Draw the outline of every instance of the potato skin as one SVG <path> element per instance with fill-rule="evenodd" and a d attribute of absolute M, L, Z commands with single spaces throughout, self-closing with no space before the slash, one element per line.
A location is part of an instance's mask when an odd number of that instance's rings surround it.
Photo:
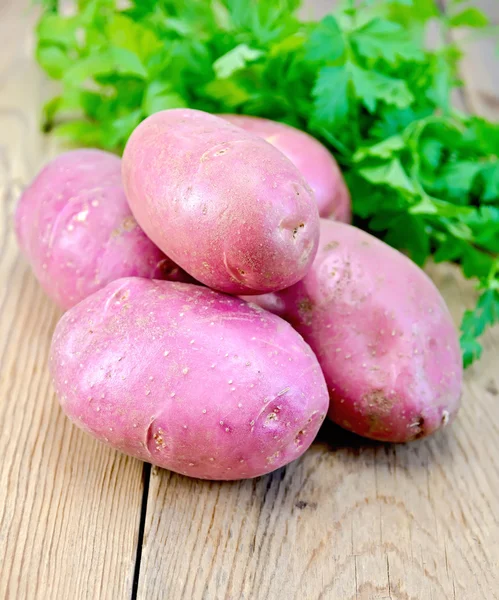
<path fill-rule="evenodd" d="M 57 326 L 52 343 L 50 365 L 56 391 L 66 414 L 75 424 L 114 448 L 148 462 L 193 477 L 225 480 L 255 477 L 276 469 L 299 457 L 312 442 L 327 412 L 329 401 L 324 378 L 315 357 L 307 344 L 286 322 L 254 305 L 200 286 L 135 278 L 126 278 L 111 283 L 67 312 Z"/>
<path fill-rule="evenodd" d="M 329 415 L 337 424 L 362 436 L 384 441 L 403 442 L 426 436 L 450 422 L 458 411 L 462 386 L 462 363 L 457 334 L 450 315 L 442 297 L 428 276 L 405 256 L 367 233 L 347 225 L 321 219 L 321 235 L 318 253 L 311 270 L 303 280 L 288 290 L 255 298 L 255 302 L 288 320 L 312 347 L 320 363 L 327 382 L 331 400 Z"/>
<path fill-rule="evenodd" d="M 311 190 L 299 172 L 284 155 L 262 139 L 246 132 L 217 117 L 197 110 L 174 109 L 156 113 L 140 124 L 132 134 L 125 149 L 123 160 L 123 178 L 126 192 L 133 214 L 148 236 L 173 260 L 199 281 L 215 289 L 233 294 L 252 294 L 283 289 L 302 278 L 315 256 L 318 241 L 319 225 L 318 210 Z"/>
<path fill-rule="evenodd" d="M 117 156 L 100 150 L 89 149 L 70 151 L 57 157 L 42 170 L 21 196 L 15 213 L 15 225 L 19 245 L 29 261 L 37 278 L 46 292 L 60 307 L 67 309 L 113 280 L 125 276 L 136 276 L 187 281 L 192 280 L 155 246 L 138 226 L 128 206 L 121 181 L 121 161 Z"/>
<path fill-rule="evenodd" d="M 350 223 L 351 219 L 351 200 L 349 192 L 338 165 L 329 151 L 318 140 L 306 133 L 288 125 L 263 118 L 242 115 L 224 114 L 221 117 L 239 127 L 264 139 L 278 149 L 287 156 L 300 172 L 313 190 L 321 217 L 327 218 L 331 217 L 339 221 Z"/>

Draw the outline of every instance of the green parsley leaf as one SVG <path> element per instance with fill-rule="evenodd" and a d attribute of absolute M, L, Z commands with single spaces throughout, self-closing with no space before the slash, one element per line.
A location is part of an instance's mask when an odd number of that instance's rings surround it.
<path fill-rule="evenodd" d="M 446 261 L 454 261 L 462 257 L 464 250 L 465 252 L 466 245 L 460 240 L 451 236 L 448 236 L 443 243 L 440 244 L 438 248 L 433 257 L 434 261 L 438 263 Z"/>
<path fill-rule="evenodd" d="M 325 62 L 333 62 L 344 54 L 345 46 L 342 34 L 337 21 L 332 15 L 328 15 L 311 31 L 310 36 L 305 46 L 305 59 L 310 61 Z"/>
<path fill-rule="evenodd" d="M 424 53 L 422 49 L 410 36 L 407 31 L 400 25 L 394 22 L 378 18 L 375 18 L 364 25 L 359 29 L 353 32 L 351 39 L 359 53 L 368 58 L 378 58 L 383 59 L 391 64 L 397 64 L 400 60 L 409 61 L 422 61 L 424 57 Z"/>
<path fill-rule="evenodd" d="M 62 78 L 67 84 L 72 86 L 77 87 L 94 78 L 100 75 L 112 73 L 116 67 L 116 62 L 110 51 L 106 53 L 90 55 L 80 61 L 75 63 L 68 69 L 64 72 Z"/>
<path fill-rule="evenodd" d="M 357 96 L 372 114 L 376 109 L 378 100 L 382 101 L 389 105 L 393 105 L 401 109 L 409 106 L 414 99 L 414 97 L 404 81 L 389 77 L 373 70 L 368 71 L 353 64 L 350 67 L 353 86 Z"/>
<path fill-rule="evenodd" d="M 475 145 L 482 150 L 483 153 L 493 155 L 491 156 L 497 158 L 499 154 L 499 122 L 495 123 L 489 122 L 482 118 L 478 117 L 472 117 L 466 120 L 467 129 L 465 131 L 463 135 L 463 142 Z"/>
<path fill-rule="evenodd" d="M 37 48 L 36 53 L 36 58 L 41 67 L 46 71 L 49 76 L 58 79 L 62 77 L 67 69 L 71 66 L 71 61 L 66 51 L 62 48 L 56 45 L 39 44 Z"/>
<path fill-rule="evenodd" d="M 142 119 L 142 110 L 135 110 L 125 114 L 121 117 L 115 119 L 110 122 L 106 130 L 105 143 L 108 149 L 111 149 L 117 146 L 122 147 L 124 146 L 128 138 L 140 122 Z"/>
<path fill-rule="evenodd" d="M 163 46 L 154 31 L 140 24 L 125 16 L 118 13 L 113 16 L 107 28 L 107 34 L 110 46 L 122 49 L 135 56 L 140 64 L 146 64 L 149 58 L 161 50 Z"/>
<path fill-rule="evenodd" d="M 489 21 L 485 14 L 477 8 L 473 7 L 469 7 L 451 17 L 449 21 L 450 25 L 454 27 L 483 27 L 488 25 Z"/>
<path fill-rule="evenodd" d="M 391 222 L 388 228 L 388 232 L 385 236 L 385 241 L 391 245 L 405 251 L 416 264 L 423 266 L 430 252 L 430 237 L 423 219 L 410 215 L 400 215 Z"/>
<path fill-rule="evenodd" d="M 230 79 L 224 80 L 215 80 L 208 83 L 203 89 L 204 94 L 209 98 L 217 103 L 221 107 L 221 112 L 228 110 L 234 110 L 250 100 L 251 96 L 243 86 Z"/>
<path fill-rule="evenodd" d="M 36 32 L 38 37 L 38 43 L 55 44 L 67 48 L 76 42 L 76 27 L 77 23 L 75 19 L 69 18 L 64 18 L 54 13 L 49 12 L 43 15 L 38 24 Z"/>
<path fill-rule="evenodd" d="M 72 142 L 121 152 L 133 128 L 145 117 L 163 109 L 185 106 L 213 112 L 237 112 L 275 119 L 299 127 L 320 139 L 339 160 L 352 196 L 355 224 L 374 233 L 422 265 L 428 257 L 457 262 L 465 276 L 475 279 L 482 295 L 476 310 L 465 315 L 461 340 L 465 365 L 481 354 L 479 339 L 486 327 L 497 320 L 496 309 L 499 286 L 499 124 L 465 114 L 452 106 L 453 91 L 460 86 L 459 65 L 461 50 L 456 42 L 443 39 L 435 49 L 425 46 L 427 27 L 439 27 L 443 32 L 453 27 L 484 27 L 487 20 L 478 9 L 451 1 L 443 14 L 435 0 L 360 0 L 339 3 L 332 13 L 320 21 L 301 22 L 296 15 L 301 0 L 161 0 L 131 0 L 125 4 L 110 0 L 78 0 L 71 15 L 59 11 L 59 1 L 44 0 L 36 34 L 36 56 L 43 70 L 61 83 L 57 95 L 43 107 L 43 127 Z"/>
<path fill-rule="evenodd" d="M 112 64 L 112 68 L 113 72 L 118 71 L 123 74 L 134 75 L 140 78 L 146 79 L 148 74 L 146 68 L 138 55 L 131 51 L 124 48 L 116 47 L 111 47 L 109 51 Z"/>
<path fill-rule="evenodd" d="M 468 326 L 465 320 L 467 318 L 468 321 L 472 322 L 474 314 L 471 310 L 464 315 L 463 322 L 461 327 L 462 333 L 460 340 L 460 343 L 463 354 L 463 364 L 466 369 L 475 361 L 481 358 L 483 349 L 481 345 L 474 336 L 473 334 L 468 332 L 468 327 L 469 327 L 472 332 L 471 326 Z"/>
<path fill-rule="evenodd" d="M 481 164 L 473 161 L 460 161 L 449 163 L 442 171 L 440 175 L 434 181 L 433 189 L 440 192 L 450 192 L 450 197 L 461 199 L 463 195 L 469 193 L 473 185 L 474 180 L 483 168 Z"/>
<path fill-rule="evenodd" d="M 315 119 L 327 127 L 334 127 L 346 118 L 349 110 L 348 85 L 350 80 L 350 75 L 344 66 L 334 67 L 326 66 L 319 71 L 316 83 L 312 93 L 315 100 Z"/>
<path fill-rule="evenodd" d="M 487 327 L 491 326 L 499 322 L 499 293 L 497 289 L 489 289 L 482 293 L 478 301 L 475 309 L 466 311 L 461 326 L 461 345 L 463 349 L 463 358 L 464 366 L 468 367 L 474 360 L 479 359 L 482 353 L 482 346 L 478 343 L 477 338 L 483 335 Z"/>
<path fill-rule="evenodd" d="M 364 167 L 359 170 L 359 174 L 372 183 L 381 184 L 405 192 L 412 194 L 416 191 L 413 184 L 408 177 L 399 159 L 394 159 L 389 162 L 376 167 Z"/>
<path fill-rule="evenodd" d="M 425 162 L 428 167 L 432 169 L 436 169 L 441 164 L 442 158 L 444 151 L 444 144 L 440 140 L 432 138 L 427 138 L 422 141 L 419 148 L 421 155 L 421 159 Z"/>
<path fill-rule="evenodd" d="M 353 157 L 353 162 L 360 162 L 368 157 L 374 157 L 387 159 L 406 147 L 406 142 L 399 134 L 388 138 L 374 145 L 359 148 Z"/>
<path fill-rule="evenodd" d="M 252 62 L 260 58 L 265 54 L 262 51 L 248 47 L 246 44 L 240 44 L 216 60 L 213 65 L 214 70 L 218 79 L 226 79 L 236 72 L 244 68 Z"/>
<path fill-rule="evenodd" d="M 480 251 L 471 246 L 467 246 L 463 249 L 462 266 L 464 275 L 469 278 L 473 277 L 486 278 L 488 275 L 493 264 L 493 260 L 490 255 Z"/>
<path fill-rule="evenodd" d="M 145 117 L 148 116 L 159 111 L 174 108 L 182 108 L 187 106 L 186 100 L 179 94 L 173 90 L 171 85 L 167 82 L 162 82 L 157 80 L 150 83 L 146 89 L 142 106 Z"/>
<path fill-rule="evenodd" d="M 482 198 L 484 202 L 495 203 L 499 205 L 499 160 L 483 167 L 480 172 L 483 188 L 483 194 Z"/>
<path fill-rule="evenodd" d="M 79 145 L 91 147 L 95 146 L 102 147 L 105 145 L 105 141 L 102 135 L 102 131 L 96 130 L 92 124 L 84 120 L 75 120 L 59 125 L 54 129 L 56 135 L 69 141 L 76 139 L 78 140 Z"/>

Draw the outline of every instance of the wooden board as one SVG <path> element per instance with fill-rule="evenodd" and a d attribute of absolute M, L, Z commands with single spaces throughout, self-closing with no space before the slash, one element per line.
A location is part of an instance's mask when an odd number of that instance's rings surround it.
<path fill-rule="evenodd" d="M 37 131 L 44 80 L 31 59 L 32 49 L 29 44 L 33 23 L 18 6 L 16 0 L 10 0 L 0 6 L 0 38 L 3 42 L 0 57 L 0 280 L 0 480 L 0 596 L 1 600 L 116 599 L 130 598 L 136 557 L 142 495 L 142 464 L 105 448 L 72 426 L 62 414 L 51 387 L 47 362 L 51 333 L 60 314 L 42 292 L 18 251 L 12 231 L 12 210 L 22 187 L 56 151 Z"/>
<path fill-rule="evenodd" d="M 461 75 L 466 84 L 464 91 L 465 101 L 469 110 L 496 121 L 499 117 L 499 92 L 498 71 L 499 49 L 499 37 L 496 31 L 485 36 L 476 33 L 468 29 L 455 30 L 454 38 L 458 41 L 465 52 L 461 65 Z M 478 0 L 472 4 L 484 11 L 490 18 L 491 26 L 499 27 L 499 6 L 496 0 Z M 458 4 L 453 10 L 460 10 L 461 8 Z M 452 4 L 447 0 L 447 5 Z"/>
<path fill-rule="evenodd" d="M 212 599 L 382 600 L 481 600 L 499 598 L 499 460 L 490 446 L 498 448 L 499 391 L 497 360 L 499 330 L 485 339 L 484 360 L 467 372 L 462 412 L 453 428 L 429 440 L 405 446 L 386 446 L 368 443 L 329 425 L 321 434 L 321 438 L 299 462 L 257 481 L 228 484 L 193 482 L 186 478 L 153 468 L 148 500 L 138 598 Z M 476 296 L 471 284 L 464 281 L 453 267 L 441 266 L 430 270 L 459 324 L 464 308 L 473 306 Z M 475 98 L 480 85 L 492 98 L 497 91 L 492 78 L 472 76 L 472 58 L 463 63 L 463 77 L 470 79 L 469 96 Z M 329 0 L 315 0 L 303 8 L 304 17 L 316 17 L 327 13 L 333 3 Z M 493 62 L 490 41 L 486 46 L 487 63 Z M 470 107 L 480 111 L 484 107 L 476 102 Z"/>
<path fill-rule="evenodd" d="M 499 528 L 498 515 L 499 482 L 498 423 L 499 379 L 497 375 L 498 332 L 485 338 L 485 359 L 467 373 L 462 412 L 453 427 L 431 439 L 404 446 L 389 446 L 367 442 L 329 425 L 303 459 L 265 478 L 238 483 L 209 483 L 196 481 L 153 468 L 149 492 L 138 598 L 261 600 L 288 599 L 325 600 L 329 599 L 466 600 L 492 600 L 498 597 Z M 451 267 L 431 268 L 431 274 L 443 292 L 457 321 L 464 306 L 473 303 L 474 291 Z"/>
<path fill-rule="evenodd" d="M 50 387 L 47 366 L 50 336 L 59 314 L 41 292 L 15 245 L 10 218 L 20 190 L 42 164 L 57 152 L 55 145 L 38 134 L 39 108 L 46 94 L 46 83 L 31 59 L 33 20 L 18 0 L 0 0 L 0 277 L 0 478 L 0 598 L 11 600 L 83 599 L 142 600 L 490 600 L 499 599 L 499 377 L 497 365 L 499 330 L 487 334 L 483 360 L 467 372 L 463 407 L 455 426 L 431 439 L 404 446 L 391 446 L 367 442 L 328 424 L 313 447 L 300 461 L 259 480 L 230 483 L 197 482 L 156 468 L 143 486 L 143 466 L 96 443 L 65 421 Z M 452 266 L 432 267 L 430 272 L 448 302 L 456 322 L 476 298 L 472 284 L 463 280 Z M 487 57 L 463 62 L 463 75 L 468 82 L 466 98 L 476 110 L 486 110 L 476 99 L 484 91 L 492 98 L 499 97 L 494 77 L 480 67 L 494 51 L 488 42 Z M 327 0 L 310 0 L 312 11 L 323 11 L 333 4 Z M 141 509 L 145 511 L 143 541 L 140 529 Z M 489 3 L 499 17 L 496 0 L 481 0 Z"/>

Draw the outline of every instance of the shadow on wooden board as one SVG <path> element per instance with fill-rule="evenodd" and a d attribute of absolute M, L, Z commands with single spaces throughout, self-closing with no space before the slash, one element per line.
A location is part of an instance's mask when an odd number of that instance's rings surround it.
<path fill-rule="evenodd" d="M 363 438 L 341 428 L 330 421 L 326 421 L 319 432 L 317 438 L 305 454 L 295 461 L 267 475 L 248 480 L 234 481 L 208 481 L 194 479 L 153 466 L 152 476 L 162 479 L 177 478 L 177 485 L 199 487 L 237 487 L 268 488 L 295 477 L 299 472 L 308 471 L 308 478 L 315 468 L 319 472 L 324 468 L 335 470 L 335 465 L 343 470 L 346 466 L 355 470 L 357 465 L 359 470 L 365 468 L 366 459 L 370 462 L 376 462 L 378 467 L 390 469 L 394 462 L 398 462 L 399 469 L 404 469 L 404 464 L 409 465 L 411 469 L 420 469 L 427 473 L 437 455 L 439 465 L 452 460 L 456 441 L 452 426 L 442 431 L 437 432 L 429 438 L 414 441 L 403 444 L 391 444 Z M 304 508 L 307 503 L 297 508 Z M 304 504 L 300 500 L 296 504 Z"/>

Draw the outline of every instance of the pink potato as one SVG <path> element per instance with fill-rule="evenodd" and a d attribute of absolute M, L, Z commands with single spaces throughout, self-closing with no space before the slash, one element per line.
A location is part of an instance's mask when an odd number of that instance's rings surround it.
<path fill-rule="evenodd" d="M 282 289 L 291 285 L 303 277 L 312 262 L 317 248 L 319 229 L 318 210 L 311 190 L 299 172 L 283 154 L 263 140 L 213 115 L 190 109 L 174 109 L 156 113 L 140 124 L 131 135 L 123 156 L 123 176 L 125 189 L 133 214 L 148 236 L 173 260 L 199 281 L 213 288 L 232 294 L 253 294 Z"/>
<path fill-rule="evenodd" d="M 220 116 L 235 125 L 266 140 L 286 155 L 302 174 L 314 192 L 319 211 L 320 217 L 332 217 L 336 220 L 349 223 L 351 219 L 351 201 L 349 192 L 337 163 L 331 154 L 318 140 L 306 133 L 290 126 L 270 120 L 257 117 L 238 115 L 225 114 Z"/>
<path fill-rule="evenodd" d="M 191 279 L 159 250 L 146 236 L 138 226 L 128 206 L 121 181 L 121 159 L 109 153 L 92 149 L 66 152 L 56 158 L 43 169 L 21 196 L 15 215 L 16 231 L 20 247 L 28 259 L 37 278 L 46 292 L 60 307 L 67 309 L 113 280 L 125 276 L 138 276 L 186 281 Z"/>
<path fill-rule="evenodd" d="M 338 424 L 362 436 L 384 441 L 403 442 L 423 437 L 448 424 L 458 411 L 462 386 L 462 363 L 457 335 L 450 315 L 442 297 L 428 276 L 405 256 L 367 233 L 348 225 L 321 220 L 321 233 L 318 253 L 311 269 L 302 281 L 282 292 L 254 298 L 255 302 L 288 320 L 310 345 L 316 354 L 326 379 L 331 399 L 329 417 Z"/>
<path fill-rule="evenodd" d="M 64 411 L 74 423 L 111 447 L 153 464 L 194 477 L 226 480 L 255 477 L 272 471 L 299 457 L 311 444 L 327 412 L 329 401 L 326 385 L 316 358 L 307 344 L 286 322 L 254 305 L 200 286 L 135 278 L 125 278 L 111 283 L 67 312 L 57 326 L 52 343 L 50 365 L 55 387 Z"/>

